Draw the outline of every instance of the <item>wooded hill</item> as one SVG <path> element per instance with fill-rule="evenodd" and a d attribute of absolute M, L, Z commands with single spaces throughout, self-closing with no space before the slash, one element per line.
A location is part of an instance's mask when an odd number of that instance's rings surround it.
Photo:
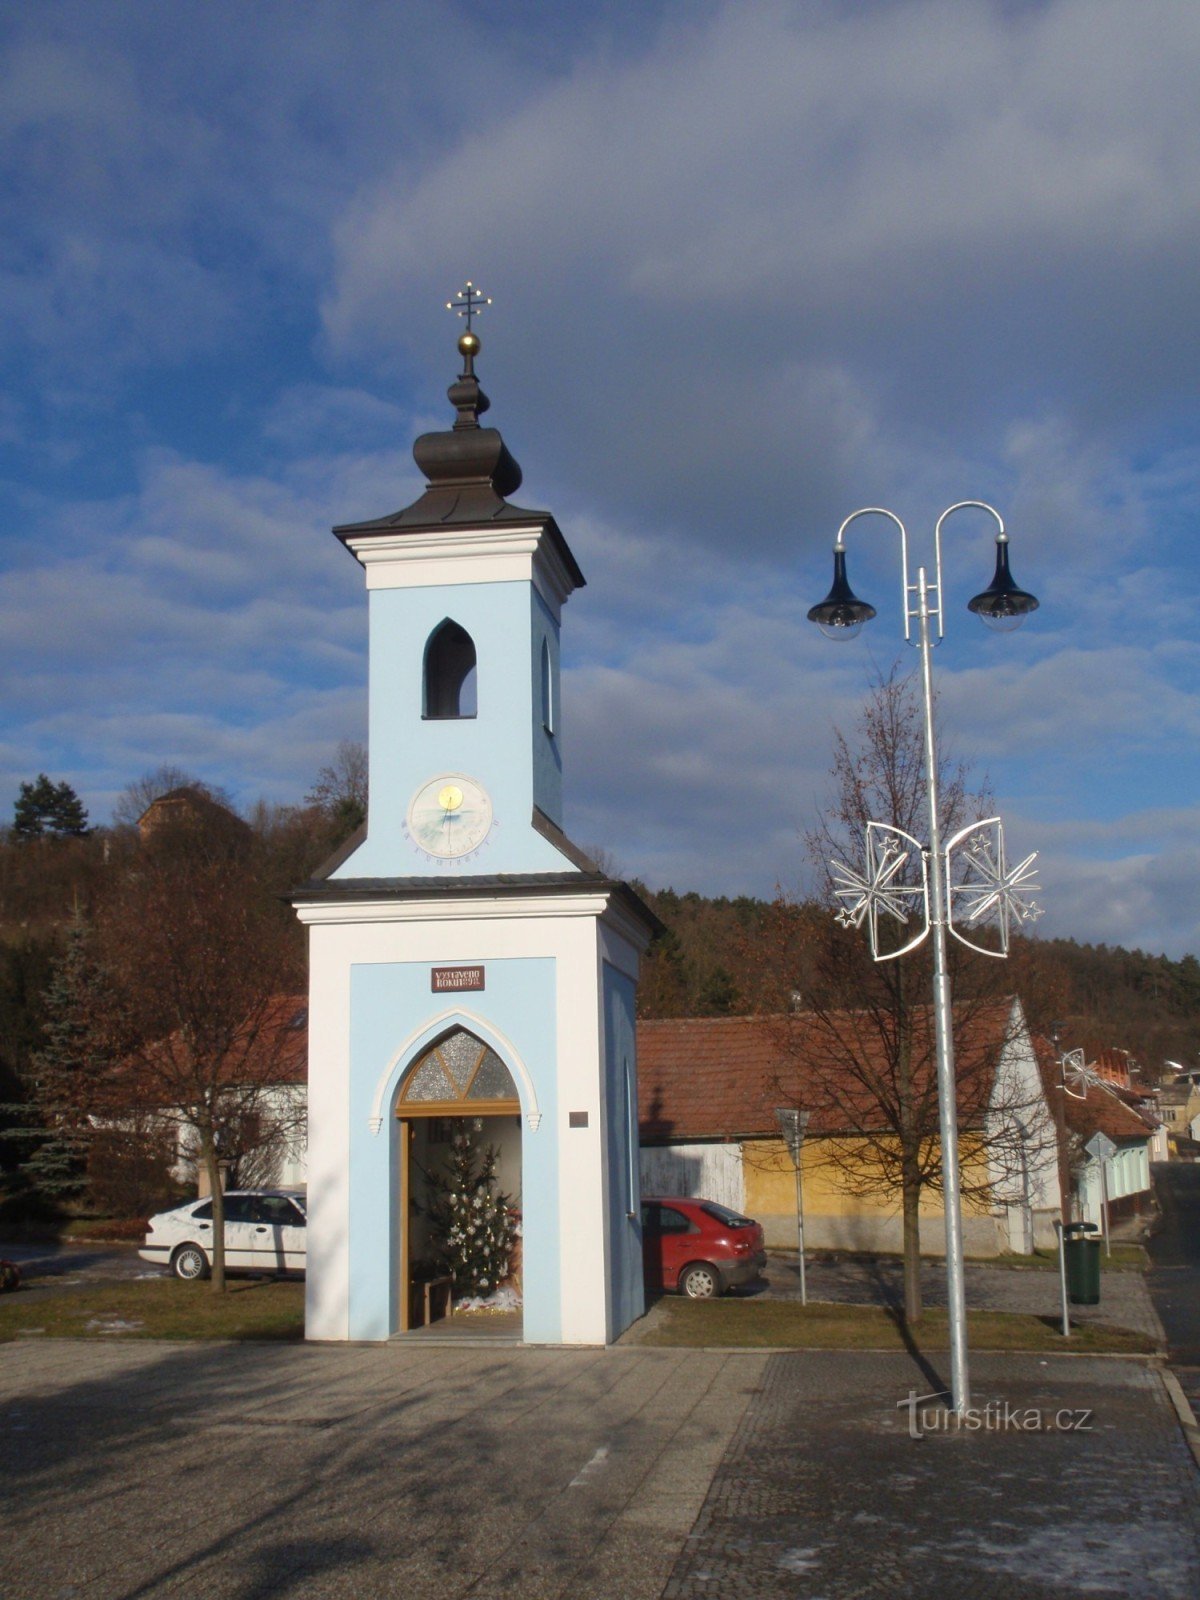
<path fill-rule="evenodd" d="M 735 1015 L 803 1007 L 812 976 L 814 948 L 826 934 L 830 911 L 813 903 L 717 898 L 635 885 L 667 929 L 644 961 L 638 1013 L 645 1017 Z M 1021 939 L 1003 970 L 1006 989 L 1021 996 L 1034 1029 L 1048 1033 L 1057 1021 L 1064 1048 L 1120 1047 L 1131 1052 L 1154 1082 L 1169 1059 L 1194 1065 L 1200 1045 L 1200 961 L 1064 940 Z M 33 1055 L 44 1044 L 45 994 L 71 917 L 90 916 L 113 882 L 129 869 L 138 847 L 136 829 L 126 826 L 70 837 L 0 835 L 0 1103 L 21 1098 Z M 283 811 L 261 810 L 248 820 L 256 846 L 268 860 L 267 879 L 279 897 L 307 877 L 338 843 L 349 822 L 331 802 Z M 302 950 L 303 931 L 295 924 L 297 951 Z"/>
<path fill-rule="evenodd" d="M 636 886 L 668 930 L 656 943 L 644 964 L 638 1014 L 647 1017 L 731 1015 L 805 1007 L 805 988 L 811 979 L 813 946 L 824 933 L 830 911 L 813 903 L 716 898 L 666 889 L 656 892 Z M 1084 1047 L 1092 1058 L 1102 1048 L 1115 1047 L 1129 1051 L 1155 1082 L 1168 1059 L 1194 1065 L 1200 1045 L 1200 961 L 1190 954 L 1180 959 L 1071 940 L 1018 937 L 1005 970 L 1009 989 L 1021 997 L 1033 1029 L 1049 1035 L 1056 1022 L 1064 1048 Z"/>

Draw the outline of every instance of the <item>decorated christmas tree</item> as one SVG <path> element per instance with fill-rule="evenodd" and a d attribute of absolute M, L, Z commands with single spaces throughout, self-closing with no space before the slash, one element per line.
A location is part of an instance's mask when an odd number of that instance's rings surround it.
<path fill-rule="evenodd" d="M 456 1296 L 488 1298 L 507 1275 L 513 1239 L 510 1199 L 496 1188 L 496 1147 L 480 1145 L 481 1119 L 464 1120 L 452 1137 L 450 1151 L 441 1172 L 429 1172 L 427 1207 L 433 1225 L 439 1267 L 453 1276 Z"/>

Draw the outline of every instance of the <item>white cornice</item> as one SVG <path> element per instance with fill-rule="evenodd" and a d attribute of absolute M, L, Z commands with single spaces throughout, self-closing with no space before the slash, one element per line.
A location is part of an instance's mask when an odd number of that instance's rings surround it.
<path fill-rule="evenodd" d="M 541 524 L 519 525 L 506 524 L 502 527 L 472 528 L 455 527 L 453 531 L 377 533 L 346 538 L 347 545 L 366 569 L 368 590 L 531 580 L 556 615 L 575 586 L 563 560 Z"/>
<path fill-rule="evenodd" d="M 324 900 L 296 904 L 296 913 L 301 923 L 311 926 L 378 924 L 444 921 L 515 920 L 547 920 L 569 918 L 598 918 L 612 915 L 614 909 L 608 892 L 545 896 L 436 896 L 436 891 L 427 899 L 399 898 Z"/>

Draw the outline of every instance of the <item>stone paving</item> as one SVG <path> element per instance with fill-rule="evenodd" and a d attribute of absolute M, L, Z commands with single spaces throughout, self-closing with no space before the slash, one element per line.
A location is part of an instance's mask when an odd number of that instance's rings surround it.
<path fill-rule="evenodd" d="M 576 1600 L 657 1600 L 766 1360 L 704 1353 L 309 1346 L 23 1341 L 0 1347 L 0 1594 L 7 1600 L 127 1600 L 180 1594 L 214 1600 L 421 1596 L 423 1600 L 538 1600 L 570 1594 Z"/>
<path fill-rule="evenodd" d="M 895 1407 L 921 1377 L 904 1358 L 825 1353 L 772 1356 L 759 1396 L 742 1422 L 664 1592 L 665 1600 L 796 1597 L 829 1600 L 882 1596 L 929 1600 L 967 1594 L 974 1600 L 1067 1600 L 1118 1595 L 1123 1600 L 1193 1600 L 1200 1591 L 1200 1482 L 1156 1373 L 1135 1362 L 1066 1357 L 976 1356 L 972 1362 L 973 1400 L 981 1415 L 977 1432 L 928 1431 L 910 1438 L 911 1406 Z M 928 1390 L 940 1387 L 937 1374 L 929 1373 Z"/>
<path fill-rule="evenodd" d="M 860 1353 L 727 1354 L 690 1350 L 538 1350 L 24 1341 L 0 1347 L 0 1595 L 6 1600 L 133 1600 L 172 1595 L 228 1600 L 420 1597 L 424 1600 L 659 1600 L 702 1596 L 935 1597 L 970 1592 L 972 1600 L 1070 1600 L 1087 1595 L 1190 1600 L 1200 1591 L 1200 1482 L 1156 1373 L 1139 1362 L 1078 1357 L 974 1357 L 975 1403 L 994 1399 L 1052 1415 L 1063 1408 L 1093 1412 L 1088 1431 L 990 1432 L 910 1438 L 898 1399 L 941 1388 L 943 1374 L 905 1356 Z"/>
<path fill-rule="evenodd" d="M 1058 1318 L 1061 1310 L 1060 1278 L 1055 1271 L 967 1262 L 965 1269 L 965 1292 L 968 1309 L 1011 1311 Z M 897 1306 L 903 1305 L 902 1264 L 893 1258 L 848 1257 L 837 1260 L 819 1259 L 808 1262 L 806 1273 L 809 1300 Z M 1165 1337 L 1141 1271 L 1102 1269 L 1099 1305 L 1070 1307 L 1072 1322 L 1114 1325 L 1138 1330 L 1163 1346 Z M 799 1295 L 799 1271 L 796 1256 L 770 1252 L 766 1276 L 768 1287 L 762 1292 L 765 1298 L 796 1299 Z M 928 1306 L 946 1305 L 945 1266 L 939 1259 L 922 1261 L 922 1292 Z"/>

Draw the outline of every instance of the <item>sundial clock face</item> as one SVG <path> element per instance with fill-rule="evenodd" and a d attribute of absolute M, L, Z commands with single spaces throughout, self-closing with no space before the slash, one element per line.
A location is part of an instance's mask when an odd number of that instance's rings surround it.
<path fill-rule="evenodd" d="M 493 825 L 492 803 L 487 791 L 475 780 L 460 773 L 433 777 L 419 788 L 410 802 L 406 822 L 408 837 L 417 848 L 435 859 L 453 860 L 468 856 L 484 843 Z"/>

